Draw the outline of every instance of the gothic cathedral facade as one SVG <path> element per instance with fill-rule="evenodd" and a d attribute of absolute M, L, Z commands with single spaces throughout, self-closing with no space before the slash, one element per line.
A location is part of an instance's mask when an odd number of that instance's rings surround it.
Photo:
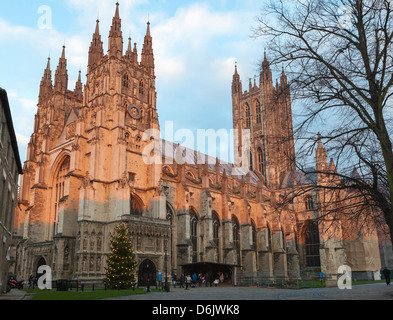
<path fill-rule="evenodd" d="M 156 139 L 159 129 L 153 41 L 148 24 L 140 59 L 130 39 L 124 55 L 119 7 L 117 3 L 109 35 L 108 50 L 105 55 L 98 20 L 90 47 L 86 85 L 79 78 L 73 91 L 69 90 L 65 46 L 59 61 L 53 83 L 49 59 L 40 86 L 38 107 L 20 186 L 20 197 L 15 216 L 16 240 L 13 252 L 16 261 L 13 272 L 20 278 L 26 279 L 42 265 L 50 265 L 53 279 L 77 279 L 85 281 L 101 281 L 104 277 L 110 238 L 116 225 L 121 221 L 128 224 L 138 264 L 139 285 L 143 285 L 166 267 L 169 274 L 194 271 L 207 272 L 203 268 L 224 272 L 231 284 L 238 284 L 242 274 L 258 273 L 267 277 L 294 277 L 307 268 L 315 268 L 327 274 L 337 275 L 337 267 L 349 261 L 342 236 L 325 238 L 321 227 L 312 223 L 318 214 L 318 191 L 310 191 L 306 202 L 303 198 L 280 210 L 275 207 L 277 197 L 299 184 L 313 183 L 302 178 L 293 167 L 295 154 L 290 93 L 284 69 L 279 83 L 274 86 L 269 63 L 265 55 L 258 84 L 250 82 L 248 91 L 244 91 L 236 65 L 232 87 L 234 129 L 249 129 L 249 172 L 244 176 L 233 174 L 234 165 L 211 159 L 193 151 L 186 161 L 173 161 L 184 154 L 182 147 L 167 141 L 158 141 L 165 151 L 161 160 L 153 163 L 146 161 L 143 150 Z M 378 252 L 378 243 L 374 235 L 360 242 Z M 320 142 L 316 160 L 327 165 L 326 151 Z M 243 135 L 237 137 L 239 152 L 244 152 Z M 377 260 L 371 269 L 358 271 L 378 271 L 380 267 Z"/>

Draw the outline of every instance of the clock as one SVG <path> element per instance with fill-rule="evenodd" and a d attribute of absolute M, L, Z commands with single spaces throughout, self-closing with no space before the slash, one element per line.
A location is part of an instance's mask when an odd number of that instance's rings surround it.
<path fill-rule="evenodd" d="M 142 116 L 141 108 L 135 105 L 130 105 L 128 108 L 128 112 L 132 118 L 136 120 L 140 120 Z"/>

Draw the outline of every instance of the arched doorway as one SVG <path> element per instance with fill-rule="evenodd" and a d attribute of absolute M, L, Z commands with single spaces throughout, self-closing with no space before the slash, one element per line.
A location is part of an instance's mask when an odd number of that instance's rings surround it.
<path fill-rule="evenodd" d="M 36 275 L 38 280 L 43 274 L 44 273 L 38 273 L 38 269 L 42 266 L 43 266 L 47 265 L 46 261 L 44 257 L 41 257 L 38 262 L 37 264 L 36 271 Z"/>
<path fill-rule="evenodd" d="M 138 275 L 138 286 L 147 286 L 149 282 L 151 286 L 155 286 L 156 284 L 156 267 L 154 263 L 150 260 L 144 260 L 140 265 Z"/>

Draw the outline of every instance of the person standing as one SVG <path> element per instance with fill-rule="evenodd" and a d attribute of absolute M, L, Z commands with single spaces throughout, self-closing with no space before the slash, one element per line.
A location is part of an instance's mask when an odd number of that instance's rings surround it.
<path fill-rule="evenodd" d="M 172 279 L 173 281 L 174 288 L 176 288 L 177 280 L 177 276 L 178 275 L 174 274 Z"/>
<path fill-rule="evenodd" d="M 184 284 L 185 278 L 184 274 L 181 274 L 180 279 L 179 288 L 184 288 Z"/>
<path fill-rule="evenodd" d="M 208 287 L 209 283 L 209 275 L 207 272 L 205 275 L 205 286 Z"/>
<path fill-rule="evenodd" d="M 384 274 L 385 280 L 387 285 L 390 285 L 390 270 L 385 267 L 383 271 L 383 276 Z"/>
<path fill-rule="evenodd" d="M 158 287 L 161 288 L 162 288 L 162 274 L 159 270 L 158 275 L 158 279 L 157 277 L 158 283 Z"/>

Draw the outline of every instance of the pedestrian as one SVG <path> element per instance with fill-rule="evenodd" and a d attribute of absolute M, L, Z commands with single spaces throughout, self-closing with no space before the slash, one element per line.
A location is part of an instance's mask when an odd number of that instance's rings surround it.
<path fill-rule="evenodd" d="M 190 287 L 191 286 L 191 282 L 192 280 L 190 275 L 188 274 L 186 278 L 186 289 L 187 291 L 189 286 Z"/>
<path fill-rule="evenodd" d="M 205 286 L 208 287 L 209 281 L 209 275 L 207 272 L 205 275 Z"/>
<path fill-rule="evenodd" d="M 172 279 L 173 281 L 174 288 L 176 288 L 177 280 L 177 276 L 178 275 L 174 274 Z"/>
<path fill-rule="evenodd" d="M 158 283 L 158 287 L 161 288 L 162 288 L 162 274 L 159 270 L 158 274 L 158 278 L 157 279 Z"/>
<path fill-rule="evenodd" d="M 184 274 L 181 274 L 180 278 L 179 287 L 180 288 L 184 288 L 184 284 L 185 278 Z"/>
<path fill-rule="evenodd" d="M 221 273 L 220 278 L 220 282 L 223 283 L 225 279 L 224 280 L 224 275 L 225 274 Z"/>
<path fill-rule="evenodd" d="M 202 280 L 203 276 L 202 273 L 199 273 L 198 276 L 198 282 L 200 288 L 202 285 Z"/>
<path fill-rule="evenodd" d="M 319 272 L 319 275 L 321 286 L 323 282 L 323 273 L 321 272 Z"/>
<path fill-rule="evenodd" d="M 196 288 L 197 280 L 197 276 L 195 272 L 192 276 L 192 285 L 195 289 Z"/>
<path fill-rule="evenodd" d="M 387 285 L 390 285 L 390 270 L 385 267 L 383 271 L 383 276 L 384 274 L 385 280 Z"/>
<path fill-rule="evenodd" d="M 29 282 L 29 289 L 33 287 L 33 275 L 30 275 L 28 282 Z"/>
<path fill-rule="evenodd" d="M 33 280 L 33 290 L 37 285 L 38 287 L 38 279 L 36 273 L 33 277 L 32 282 Z"/>

